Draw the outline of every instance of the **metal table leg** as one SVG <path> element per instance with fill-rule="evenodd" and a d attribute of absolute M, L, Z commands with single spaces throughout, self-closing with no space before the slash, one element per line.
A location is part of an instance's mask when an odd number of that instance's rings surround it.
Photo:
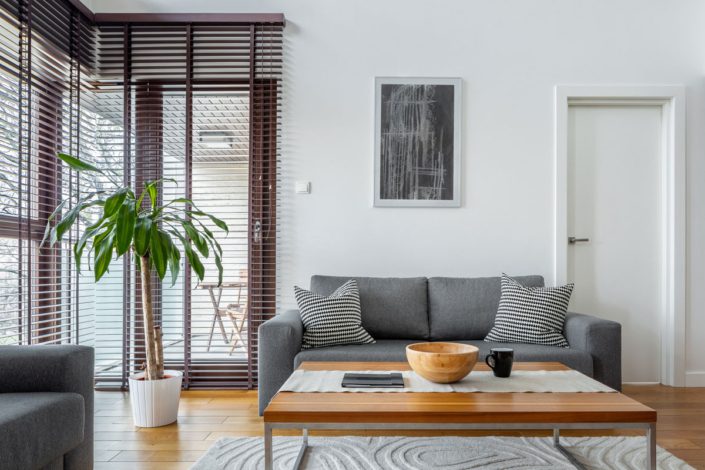
<path fill-rule="evenodd" d="M 308 446 L 308 429 L 304 428 L 303 431 L 303 435 L 302 444 L 298 453 L 297 458 L 293 466 L 293 470 L 297 470 L 299 469 L 307 448 Z"/>
<path fill-rule="evenodd" d="M 647 470 L 657 470 L 657 456 L 656 452 L 657 448 L 656 441 L 656 425 L 657 424 L 653 423 L 648 426 L 646 433 L 647 445 Z"/>
<path fill-rule="evenodd" d="M 272 429 L 270 425 L 265 423 L 264 430 L 264 446 L 265 470 L 273 470 L 273 460 L 272 437 Z"/>
<path fill-rule="evenodd" d="M 554 428 L 553 431 L 554 447 L 577 469 L 581 470 L 585 470 L 585 467 L 567 450 L 560 444 L 560 428 Z"/>
<path fill-rule="evenodd" d="M 272 428 L 269 424 L 265 424 L 264 433 L 264 448 L 265 470 L 273 470 L 273 449 Z M 300 467 L 306 452 L 308 445 L 308 429 L 303 428 L 302 444 L 300 448 L 296 459 L 291 470 L 298 470 Z"/>

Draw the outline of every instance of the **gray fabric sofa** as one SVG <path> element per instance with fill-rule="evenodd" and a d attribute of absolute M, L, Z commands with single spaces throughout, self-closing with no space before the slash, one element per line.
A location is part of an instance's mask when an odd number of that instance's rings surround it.
<path fill-rule="evenodd" d="M 363 325 L 376 340 L 375 344 L 339 346 L 315 349 L 301 350 L 303 327 L 298 310 L 290 310 L 278 315 L 262 324 L 259 329 L 259 411 L 261 415 L 273 396 L 294 370 L 304 361 L 405 361 L 405 346 L 418 341 L 459 341 L 480 347 L 480 358 L 484 358 L 491 347 L 498 347 L 500 343 L 487 343 L 482 340 L 493 326 L 501 292 L 500 277 L 482 278 L 388 278 L 313 276 L 311 280 L 311 291 L 327 296 L 349 279 L 356 279 L 360 290 Z M 514 349 L 516 361 L 559 361 L 617 390 L 621 390 L 621 324 L 584 314 L 568 313 L 563 332 L 570 346 L 566 348 L 524 344 L 500 344 Z M 524 276 L 514 278 L 526 286 L 539 287 L 545 285 L 542 276 Z"/>
<path fill-rule="evenodd" d="M 0 346 L 0 468 L 4 470 L 61 470 L 84 470 L 93 468 L 93 416 L 94 394 L 93 390 L 94 348 L 72 345 L 38 345 L 34 346 Z"/>

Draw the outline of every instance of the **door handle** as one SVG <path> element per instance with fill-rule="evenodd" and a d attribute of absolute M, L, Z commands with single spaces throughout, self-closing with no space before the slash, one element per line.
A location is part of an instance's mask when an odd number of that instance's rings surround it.
<path fill-rule="evenodd" d="M 261 238 L 262 224 L 260 220 L 256 220 L 254 224 L 254 231 L 253 242 L 258 244 L 261 240 Z"/>
<path fill-rule="evenodd" d="M 585 243 L 590 241 L 590 239 L 588 238 L 583 238 L 569 237 L 568 239 L 568 243 L 570 244 L 581 243 Z"/>

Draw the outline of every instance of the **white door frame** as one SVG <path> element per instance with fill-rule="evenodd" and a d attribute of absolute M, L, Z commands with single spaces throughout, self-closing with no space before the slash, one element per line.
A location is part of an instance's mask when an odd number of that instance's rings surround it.
<path fill-rule="evenodd" d="M 558 285 L 567 281 L 567 265 L 568 235 L 567 226 L 568 194 L 567 190 L 568 172 L 568 113 L 570 105 L 604 105 L 661 106 L 663 119 L 661 179 L 663 191 L 662 206 L 663 264 L 666 268 L 662 278 L 664 296 L 661 311 L 661 383 L 673 386 L 685 386 L 685 279 L 686 273 L 685 252 L 686 230 L 685 116 L 685 87 L 678 85 L 661 85 L 657 86 L 556 86 L 555 91 L 555 251 L 554 280 Z"/>

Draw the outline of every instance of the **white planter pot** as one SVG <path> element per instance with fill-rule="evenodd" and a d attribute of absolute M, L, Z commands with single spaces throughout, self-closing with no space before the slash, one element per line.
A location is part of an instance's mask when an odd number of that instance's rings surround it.
<path fill-rule="evenodd" d="M 144 372 L 129 377 L 130 397 L 135 427 L 154 427 L 163 426 L 175 422 L 177 419 L 183 372 L 169 370 L 164 370 L 165 379 L 159 380 L 143 380 Z"/>

